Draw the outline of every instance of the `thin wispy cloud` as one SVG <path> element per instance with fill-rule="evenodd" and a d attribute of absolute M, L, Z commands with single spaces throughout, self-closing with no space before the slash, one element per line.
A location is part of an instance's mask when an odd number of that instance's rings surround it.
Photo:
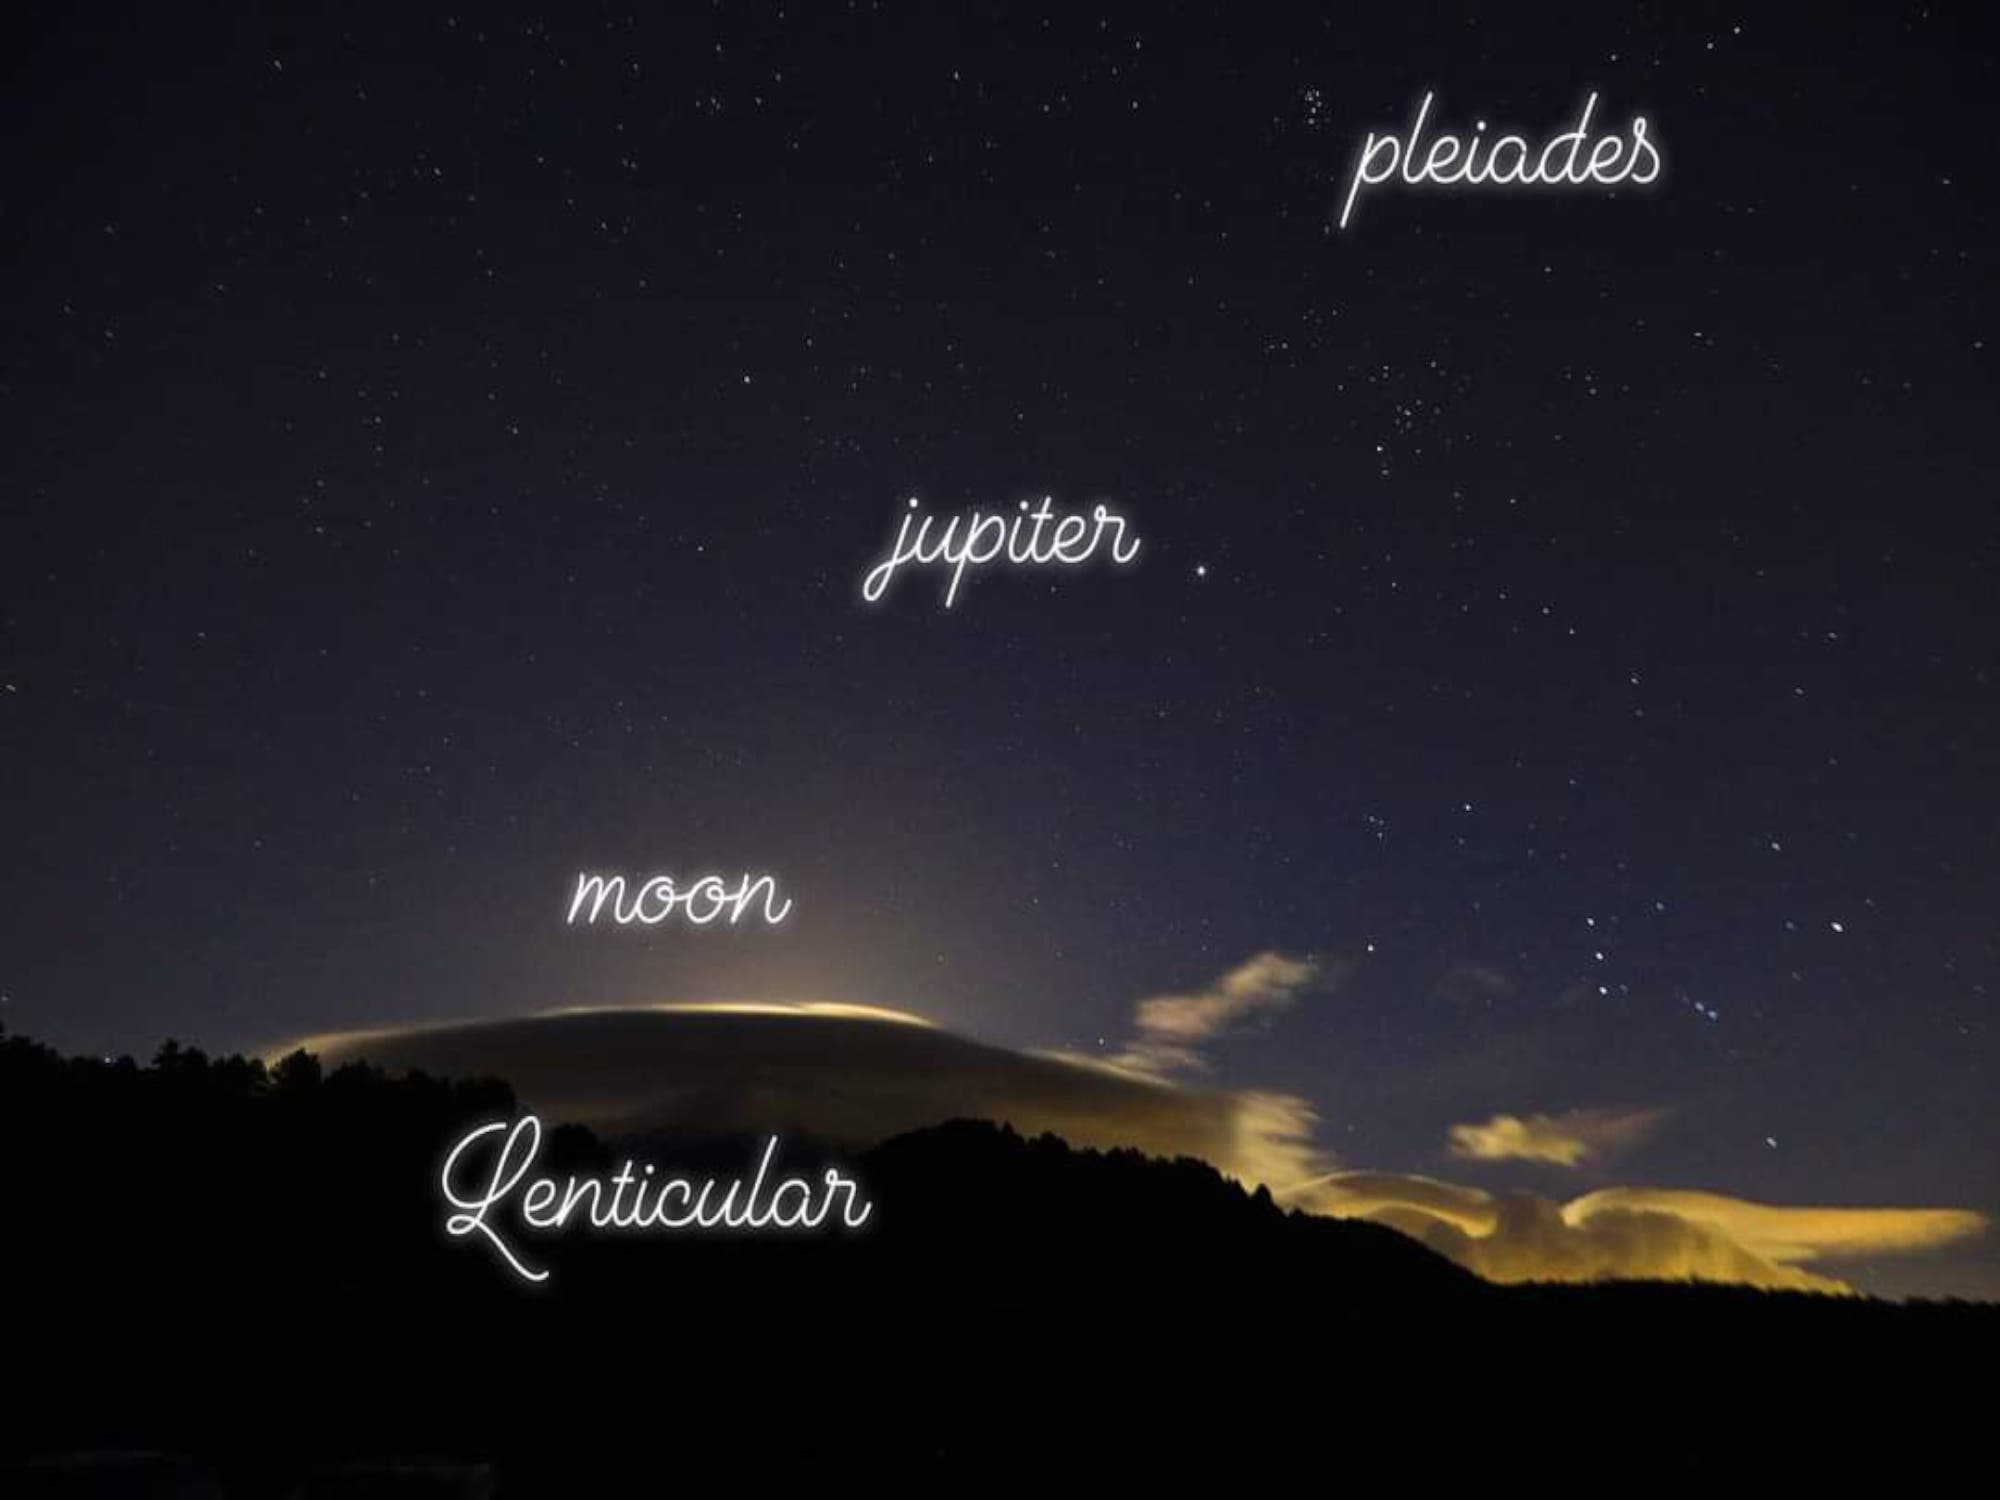
<path fill-rule="evenodd" d="M 1161 1075 L 1205 1071 L 1208 1065 L 1202 1046 L 1245 1023 L 1288 1009 L 1300 994 L 1325 982 L 1325 973 L 1317 960 L 1266 950 L 1249 958 L 1195 991 L 1150 996 L 1138 1002 L 1134 1015 L 1136 1036 L 1113 1061 L 1138 1071 Z"/>
<path fill-rule="evenodd" d="M 1651 1136 L 1666 1113 L 1657 1109 L 1584 1109 L 1555 1114 L 1496 1114 L 1485 1122 L 1453 1125 L 1448 1139 L 1452 1156 L 1477 1161 L 1527 1161 L 1573 1168 L 1634 1146 Z"/>

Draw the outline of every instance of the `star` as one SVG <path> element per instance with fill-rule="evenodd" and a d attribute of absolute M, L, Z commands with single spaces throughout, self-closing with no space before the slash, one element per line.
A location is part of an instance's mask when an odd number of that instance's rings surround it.
<path fill-rule="evenodd" d="M 1208 571 L 1206 564 L 1197 564 L 1194 568 L 1194 574 L 1196 578 L 1201 579 L 1206 578 Z"/>

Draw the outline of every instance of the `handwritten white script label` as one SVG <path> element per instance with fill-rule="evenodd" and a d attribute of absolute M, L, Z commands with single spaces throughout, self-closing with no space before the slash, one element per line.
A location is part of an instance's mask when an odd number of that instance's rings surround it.
<path fill-rule="evenodd" d="M 1100 503 L 1086 516 L 1079 513 L 1057 514 L 1052 497 L 1044 496 L 1038 508 L 1022 500 L 1015 514 L 977 510 L 950 517 L 934 536 L 931 529 L 937 517 L 921 513 L 920 500 L 912 496 L 889 554 L 865 575 L 862 596 L 870 604 L 882 600 L 897 569 L 906 564 L 949 567 L 950 574 L 943 601 L 945 609 L 952 609 L 967 570 L 1001 562 L 1018 567 L 1077 567 L 1090 561 L 1102 545 L 1113 566 L 1127 566 L 1135 559 L 1142 543 L 1136 535 L 1127 538 L 1127 520 Z"/>
<path fill-rule="evenodd" d="M 1488 138 L 1486 121 L 1476 121 L 1471 135 L 1439 133 L 1426 144 L 1424 137 L 1435 95 L 1427 91 L 1417 110 L 1406 140 L 1391 133 L 1370 132 L 1356 157 L 1338 223 L 1346 230 L 1364 189 L 1399 180 L 1404 186 L 1561 188 L 1653 184 L 1661 174 L 1663 162 L 1644 115 L 1635 115 L 1629 125 L 1630 140 L 1617 133 L 1592 138 L 1590 131 L 1599 96 L 1590 92 L 1574 125 L 1551 138 L 1537 151 L 1522 135 L 1507 133 Z"/>
<path fill-rule="evenodd" d="M 865 1225 L 873 1209 L 853 1179 L 829 1167 L 817 1181 L 803 1176 L 772 1176 L 779 1138 L 768 1138 L 751 1180 L 709 1177 L 661 1176 L 653 1164 L 628 1159 L 610 1177 L 531 1175 L 543 1139 L 540 1118 L 531 1114 L 473 1127 L 451 1148 L 441 1171 L 441 1190 L 451 1210 L 443 1227 L 452 1238 L 484 1237 L 514 1274 L 532 1283 L 546 1282 L 550 1273 L 524 1259 L 512 1238 L 515 1220 L 524 1232 L 551 1233 L 579 1227 L 601 1232 L 662 1232 L 736 1230 L 815 1230 L 832 1220 L 834 1227 L 855 1230 Z M 462 1159 L 482 1148 L 491 1154 L 490 1167 L 461 1166 Z"/>
<path fill-rule="evenodd" d="M 680 914 L 691 926 L 707 926 L 727 913 L 729 926 L 740 924 L 756 897 L 762 896 L 761 921 L 774 926 L 782 922 L 792 909 L 792 899 L 780 897 L 775 880 L 769 875 L 739 875 L 733 889 L 718 876 L 704 876 L 678 891 L 671 876 L 654 875 L 629 888 L 624 876 L 605 876 L 580 873 L 566 919 L 568 925 L 595 925 L 609 908 L 607 920 L 618 925 L 658 926 L 674 915 L 678 906 Z"/>

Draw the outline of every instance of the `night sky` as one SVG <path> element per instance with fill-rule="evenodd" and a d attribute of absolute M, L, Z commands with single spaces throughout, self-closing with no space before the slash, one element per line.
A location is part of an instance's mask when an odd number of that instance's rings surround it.
<path fill-rule="evenodd" d="M 0 1021 L 71 1051 L 151 1053 L 164 1036 L 226 1050 L 350 1026 L 656 1000 L 817 999 L 896 1007 L 1003 1046 L 1118 1054 L 1143 997 L 1192 991 L 1263 952 L 1314 956 L 1321 983 L 1211 1047 L 1204 1084 L 1302 1096 L 1342 1163 L 1567 1195 L 1610 1182 L 1696 1188 L 1768 1203 L 2000 1208 L 1995 637 L 1993 25 L 1973 7 L 1300 7 L 584 6 L 225 14 L 219 7 L 33 8 L 8 20 L 0 559 Z M 1330 226 L 1357 146 L 1435 89 L 1440 116 L 1555 132 L 1594 88 L 1607 127 L 1644 112 L 1667 163 L 1650 191 L 1374 193 L 1345 233 Z M 937 510 L 1115 505 L 1144 541 L 1131 569 L 972 575 L 949 613 L 930 573 L 865 606 L 859 588 L 912 494 Z M 774 872 L 797 907 L 779 930 L 570 931 L 563 910 L 583 870 Z M 1452 1126 L 1573 1110 L 1645 1115 L 1621 1155 L 1576 1166 L 1453 1159 Z M 1943 1252 L 1843 1267 L 1870 1290 L 2000 1296 L 1993 1234 Z"/>

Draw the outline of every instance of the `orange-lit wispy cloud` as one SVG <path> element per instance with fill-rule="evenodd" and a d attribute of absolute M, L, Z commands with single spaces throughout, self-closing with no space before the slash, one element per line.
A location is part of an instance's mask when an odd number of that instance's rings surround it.
<path fill-rule="evenodd" d="M 1485 1122 L 1454 1125 L 1450 1133 L 1451 1154 L 1462 1159 L 1482 1161 L 1518 1160 L 1573 1167 L 1634 1145 L 1651 1135 L 1666 1114 L 1662 1109 L 1613 1110 L 1585 1108 L 1555 1115 L 1539 1114 L 1520 1116 L 1498 1113 Z"/>
<path fill-rule="evenodd" d="M 1796 1207 L 1761 1204 L 1710 1193 L 1637 1188 L 1606 1188 L 1562 1203 L 1532 1192 L 1495 1193 L 1418 1176 L 1338 1171 L 1292 1186 L 1279 1199 L 1311 1212 L 1368 1219 L 1395 1227 L 1490 1280 L 1509 1282 L 1539 1280 L 1582 1281 L 1617 1278 L 1698 1279 L 1763 1287 L 1838 1292 L 1851 1289 L 1833 1276 L 1804 1268 L 1808 1263 L 1872 1255 L 1908 1254 L 1948 1246 L 1983 1232 L 1986 1220 L 1975 1212 L 1953 1209 Z"/>
<path fill-rule="evenodd" d="M 1498 1193 L 1409 1174 L 1344 1171 L 1312 1141 L 1316 1115 L 1308 1101 L 1288 1095 L 1248 1092 L 1233 1094 L 1239 1123 L 1230 1157 L 1214 1163 L 1242 1180 L 1267 1185 L 1281 1201 L 1307 1212 L 1368 1219 L 1395 1227 L 1490 1280 L 1700 1279 L 1775 1288 L 1846 1291 L 1846 1284 L 1803 1265 L 1837 1258 L 1922 1252 L 1961 1241 L 1986 1229 L 1981 1214 L 1953 1209 L 1787 1207 L 1753 1203 L 1711 1193 L 1639 1188 L 1606 1188 L 1563 1202 L 1529 1192 Z M 1178 1072 L 1206 1070 L 1201 1048 L 1241 1021 L 1279 1011 L 1307 992 L 1332 988 L 1332 978 L 1317 960 L 1263 951 L 1193 993 L 1142 999 L 1134 1010 L 1137 1037 L 1118 1062 L 1164 1080 Z M 1637 1145 L 1656 1131 L 1668 1112 L 1660 1109 L 1578 1109 L 1555 1114 L 1501 1115 L 1451 1128 L 1452 1155 L 1477 1162 L 1520 1161 L 1575 1167 Z"/>
<path fill-rule="evenodd" d="M 903 1012 L 844 1005 L 680 1004 L 563 1012 L 503 1020 L 346 1033 L 305 1039 L 329 1066 L 354 1060 L 448 1076 L 507 1077 L 523 1101 L 553 1119 L 573 1119 L 608 1132 L 672 1129 L 754 1132 L 774 1129 L 859 1146 L 958 1116 L 1001 1120 L 1026 1133 L 1052 1132 L 1082 1147 L 1130 1146 L 1160 1156 L 1193 1156 L 1306 1212 L 1374 1220 L 1399 1229 L 1494 1281 L 1691 1277 L 1769 1287 L 1844 1290 L 1839 1280 L 1808 1266 L 1848 1257 L 1915 1253 L 1958 1242 L 1986 1228 L 1980 1214 L 1950 1209 L 1776 1207 L 1703 1192 L 1608 1187 L 1562 1203 L 1533 1193 L 1499 1193 L 1414 1175 L 1347 1170 L 1316 1143 L 1317 1116 L 1309 1101 L 1284 1093 L 1209 1088 L 1185 1079 L 1205 1071 L 1204 1049 L 1233 1027 L 1278 1013 L 1338 977 L 1314 960 L 1264 952 L 1189 993 L 1150 997 L 1134 1007 L 1135 1039 L 1109 1059 L 1016 1051 L 950 1033 Z M 1489 1160 L 1516 1154 L 1497 1147 L 1530 1139 L 1560 1157 L 1580 1141 L 1584 1158 L 1645 1132 L 1635 1111 L 1528 1117 L 1522 1129 L 1479 1127 Z"/>
<path fill-rule="evenodd" d="M 1136 1037 L 1115 1061 L 1138 1070 L 1158 1075 L 1206 1069 L 1201 1045 L 1249 1020 L 1282 1011 L 1302 993 L 1325 982 L 1324 971 L 1318 961 L 1264 950 L 1195 991 L 1154 996 L 1139 1001 L 1135 1010 Z"/>

